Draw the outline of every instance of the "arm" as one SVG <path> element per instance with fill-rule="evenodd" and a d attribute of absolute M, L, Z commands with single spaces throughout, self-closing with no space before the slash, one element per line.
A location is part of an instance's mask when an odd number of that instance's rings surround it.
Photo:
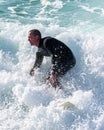
<path fill-rule="evenodd" d="M 42 63 L 43 59 L 43 55 L 39 52 L 36 53 L 36 58 L 33 68 L 39 68 Z"/>
<path fill-rule="evenodd" d="M 36 55 L 36 59 L 32 69 L 30 71 L 30 75 L 33 76 L 34 74 L 34 70 L 35 68 L 39 68 L 42 63 L 43 59 L 43 55 L 39 52 L 37 52 Z"/>

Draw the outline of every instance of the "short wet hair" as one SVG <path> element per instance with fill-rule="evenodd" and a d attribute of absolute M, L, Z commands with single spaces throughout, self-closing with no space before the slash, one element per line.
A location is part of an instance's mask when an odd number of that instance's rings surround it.
<path fill-rule="evenodd" d="M 32 35 L 36 36 L 37 34 L 41 39 L 41 32 L 40 31 L 36 29 L 33 29 L 29 31 Z"/>

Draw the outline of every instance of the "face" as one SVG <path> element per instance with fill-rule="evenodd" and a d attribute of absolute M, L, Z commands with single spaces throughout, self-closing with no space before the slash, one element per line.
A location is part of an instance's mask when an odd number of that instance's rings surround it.
<path fill-rule="evenodd" d="M 37 35 L 35 36 L 31 34 L 33 33 L 29 32 L 28 35 L 28 41 L 30 42 L 31 46 L 39 46 L 39 36 Z"/>

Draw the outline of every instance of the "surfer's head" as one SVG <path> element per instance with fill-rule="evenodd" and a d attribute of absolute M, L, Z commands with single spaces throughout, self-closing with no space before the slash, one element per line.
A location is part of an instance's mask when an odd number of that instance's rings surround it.
<path fill-rule="evenodd" d="M 38 47 L 40 42 L 41 36 L 41 34 L 39 30 L 35 29 L 31 30 L 28 32 L 28 40 L 30 43 L 30 44 L 34 46 L 34 45 Z"/>

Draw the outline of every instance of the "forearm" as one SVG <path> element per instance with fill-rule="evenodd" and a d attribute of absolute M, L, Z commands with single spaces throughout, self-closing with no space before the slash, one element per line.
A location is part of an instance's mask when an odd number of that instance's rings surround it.
<path fill-rule="evenodd" d="M 57 74 L 59 68 L 57 63 L 52 63 L 50 74 L 54 75 L 58 75 Z"/>
<path fill-rule="evenodd" d="M 41 55 L 41 54 L 37 52 L 36 55 L 36 59 L 34 64 L 31 70 L 30 71 L 30 75 L 33 76 L 34 74 L 34 73 L 35 67 L 36 69 L 39 68 L 42 63 L 43 59 L 43 55 Z"/>
<path fill-rule="evenodd" d="M 33 68 L 39 68 L 42 63 L 43 59 L 43 55 L 41 55 L 41 54 L 37 52 L 36 54 L 36 58 L 35 62 L 33 66 Z"/>

